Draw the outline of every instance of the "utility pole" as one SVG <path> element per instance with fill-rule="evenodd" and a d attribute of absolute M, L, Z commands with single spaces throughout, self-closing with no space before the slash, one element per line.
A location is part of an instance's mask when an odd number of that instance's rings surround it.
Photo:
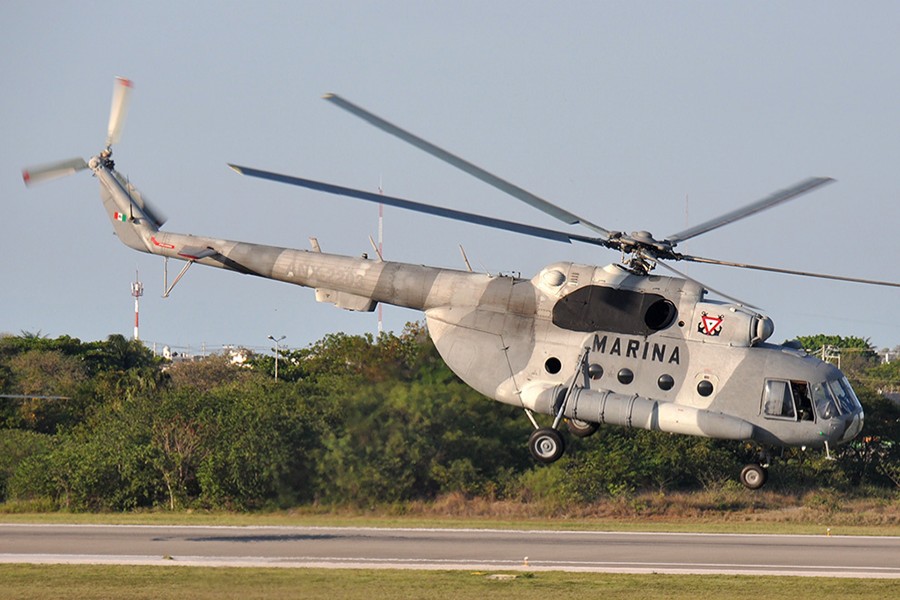
<path fill-rule="evenodd" d="M 268 339 L 274 342 L 275 346 L 275 364 L 274 377 L 275 381 L 278 381 L 278 371 L 279 349 L 279 342 L 285 339 L 287 336 L 283 335 L 277 339 L 273 336 L 269 334 Z"/>

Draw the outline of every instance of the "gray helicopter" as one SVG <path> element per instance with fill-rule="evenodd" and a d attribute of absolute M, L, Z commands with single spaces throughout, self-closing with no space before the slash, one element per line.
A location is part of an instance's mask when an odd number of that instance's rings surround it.
<path fill-rule="evenodd" d="M 434 344 L 448 366 L 467 384 L 489 398 L 522 408 L 533 426 L 528 446 L 535 460 L 551 464 L 565 453 L 562 423 L 573 436 L 586 437 L 608 424 L 658 431 L 756 443 L 760 448 L 791 447 L 829 448 L 852 439 L 863 429 L 863 410 L 845 375 L 833 365 L 808 355 L 797 346 L 766 343 L 775 330 L 772 320 L 746 304 L 706 299 L 707 288 L 663 262 L 689 261 L 900 288 L 900 283 L 845 277 L 723 261 L 678 253 L 677 244 L 792 199 L 833 181 L 828 178 L 811 178 L 720 217 L 658 240 L 646 231 L 627 233 L 608 230 L 515 186 L 333 94 L 324 97 L 334 105 L 566 223 L 584 226 L 592 235 L 567 233 L 237 165 L 228 165 L 243 174 L 566 243 L 579 242 L 621 251 L 622 263 L 598 266 L 559 262 L 548 265 L 531 279 L 385 261 L 379 253 L 374 259 L 326 254 L 316 244 L 308 251 L 162 231 L 165 219 L 114 166 L 111 148 L 119 139 L 132 87 L 130 80 L 116 79 L 106 148 L 88 160 L 77 158 L 23 171 L 26 185 L 87 169 L 99 180 L 102 203 L 121 242 L 136 250 L 186 262 L 165 296 L 194 263 L 255 275 L 315 289 L 316 300 L 354 311 L 372 311 L 379 302 L 423 311 Z M 745 465 L 739 478 L 747 488 L 758 489 L 766 483 L 769 452 L 760 452 L 760 461 Z M 675 277 L 652 274 L 656 265 L 671 270 Z M 552 416 L 551 426 L 540 426 L 535 414 Z"/>

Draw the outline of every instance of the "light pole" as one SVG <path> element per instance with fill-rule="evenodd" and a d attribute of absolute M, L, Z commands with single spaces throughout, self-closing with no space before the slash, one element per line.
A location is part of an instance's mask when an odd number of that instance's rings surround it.
<path fill-rule="evenodd" d="M 279 342 L 285 339 L 287 336 L 283 335 L 277 339 L 271 335 L 267 335 L 268 339 L 274 342 L 275 346 L 275 368 L 274 377 L 276 382 L 278 379 L 278 370 L 279 348 Z"/>

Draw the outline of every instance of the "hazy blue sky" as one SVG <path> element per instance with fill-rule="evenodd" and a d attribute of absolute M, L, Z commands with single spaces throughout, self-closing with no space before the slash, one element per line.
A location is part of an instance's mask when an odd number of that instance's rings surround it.
<path fill-rule="evenodd" d="M 325 251 L 349 254 L 371 252 L 367 237 L 377 230 L 377 206 L 238 176 L 225 166 L 230 161 L 375 191 L 380 181 L 388 194 L 555 228 L 561 224 L 331 106 L 320 95 L 333 91 L 562 206 L 610 229 L 646 229 L 662 237 L 812 176 L 829 175 L 839 182 L 776 209 L 692 240 L 681 250 L 702 256 L 900 281 L 900 2 L 531 2 L 515 1 L 391 2 L 60 2 L 8 0 L 0 4 L 0 199 L 0 332 L 38 331 L 90 340 L 132 331 L 131 279 L 138 268 L 144 287 L 141 338 L 176 347 L 231 344 L 265 347 L 270 333 L 297 348 L 334 331 L 375 332 L 376 317 L 315 303 L 312 290 L 196 266 L 168 299 L 162 299 L 162 259 L 128 250 L 113 236 L 89 172 L 26 190 L 19 175 L 22 167 L 100 151 L 104 142 L 114 76 L 127 76 L 136 82 L 131 109 L 116 155 L 118 167 L 169 216 L 168 230 L 303 248 L 316 235 Z M 764 309 L 776 323 L 775 341 L 819 332 L 868 337 L 879 347 L 900 345 L 900 291 L 692 264 L 690 275 Z M 387 259 L 461 268 L 460 243 L 476 268 L 533 274 L 557 259 L 600 265 L 619 260 L 614 251 L 542 241 L 387 208 L 384 249 Z M 420 314 L 385 306 L 385 327 L 397 331 Z"/>

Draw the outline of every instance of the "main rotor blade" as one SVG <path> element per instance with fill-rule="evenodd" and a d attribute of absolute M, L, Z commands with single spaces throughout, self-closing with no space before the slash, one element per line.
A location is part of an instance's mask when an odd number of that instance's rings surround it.
<path fill-rule="evenodd" d="M 122 77 L 117 77 L 115 81 L 108 128 L 108 137 L 105 145 L 108 147 L 118 143 L 127 113 L 130 97 L 130 93 L 133 87 L 132 81 Z"/>
<path fill-rule="evenodd" d="M 831 280 L 894 287 L 900 288 L 900 283 L 896 282 L 885 281 L 818 273 L 765 266 L 733 262 L 686 255 L 680 255 L 680 259 L 693 262 L 735 267 L 777 273 L 810 277 Z"/>
<path fill-rule="evenodd" d="M 607 246 L 606 240 L 558 231 L 431 205 L 403 199 L 292 176 L 237 165 L 229 164 L 230 168 L 240 174 L 320 191 L 332 194 L 350 197 L 456 220 L 566 243 L 577 241 L 594 245 Z"/>
<path fill-rule="evenodd" d="M 693 282 L 701 286 L 707 290 L 716 294 L 724 298 L 742 306 L 756 310 L 761 310 L 760 308 L 733 296 L 727 294 L 693 278 L 677 269 L 663 262 L 657 262 L 658 265 L 682 278 Z"/>
<path fill-rule="evenodd" d="M 344 110 L 353 114 L 380 129 L 459 169 L 500 190 L 568 224 L 581 224 L 596 232 L 608 237 L 611 232 L 606 229 L 549 202 L 507 181 L 496 176 L 473 164 L 383 119 L 335 94 L 326 94 L 324 98 Z"/>
<path fill-rule="evenodd" d="M 30 185 L 72 174 L 89 167 L 84 159 L 79 157 L 25 169 L 22 172 L 24 183 Z"/>
<path fill-rule="evenodd" d="M 775 206 L 811 191 L 823 185 L 833 182 L 835 179 L 824 177 L 813 177 L 805 180 L 791 187 L 776 192 L 760 200 L 675 234 L 667 237 L 666 240 L 674 244 L 697 236 Z"/>

